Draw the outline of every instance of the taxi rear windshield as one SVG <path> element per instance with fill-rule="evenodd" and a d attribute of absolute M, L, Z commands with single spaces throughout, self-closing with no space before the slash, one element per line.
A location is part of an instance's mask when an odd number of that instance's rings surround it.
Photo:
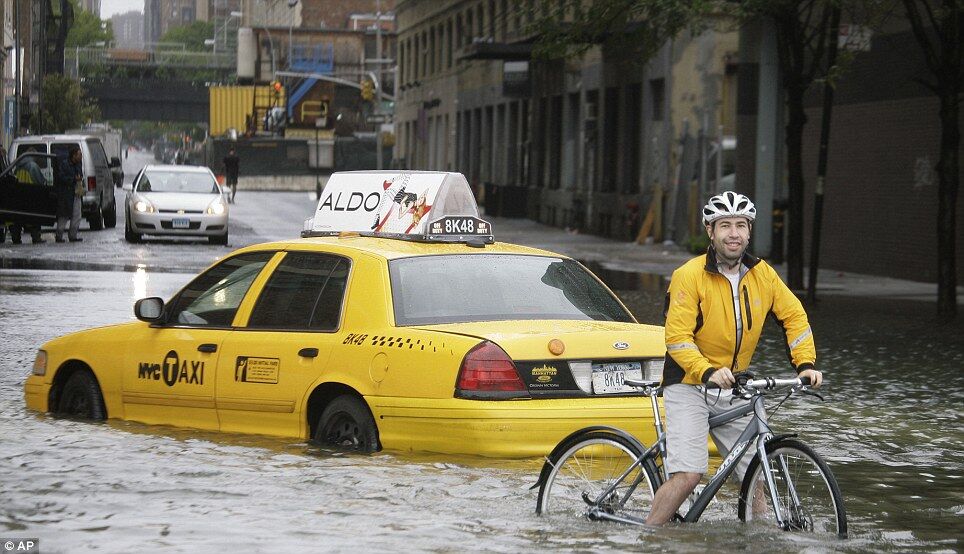
<path fill-rule="evenodd" d="M 400 326 L 504 320 L 587 320 L 633 322 L 632 316 L 606 287 L 576 261 L 550 257 L 501 254 L 481 254 L 477 255 L 442 255 L 397 259 L 389 262 L 396 325 Z"/>

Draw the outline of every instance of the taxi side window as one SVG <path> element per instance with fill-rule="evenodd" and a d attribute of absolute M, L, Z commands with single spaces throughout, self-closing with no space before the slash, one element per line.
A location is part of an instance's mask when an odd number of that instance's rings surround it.
<path fill-rule="evenodd" d="M 168 321 L 173 324 L 214 327 L 230 327 L 237 309 L 254 280 L 265 265 L 273 256 L 275 252 L 259 252 L 235 256 L 224 261 L 199 276 L 186 287 L 173 303 Z"/>
<path fill-rule="evenodd" d="M 248 328 L 287 329 L 333 331 L 338 327 L 349 267 L 347 259 L 333 256 L 309 253 L 289 252 L 275 270 L 265 286 L 254 308 L 248 324 Z"/>

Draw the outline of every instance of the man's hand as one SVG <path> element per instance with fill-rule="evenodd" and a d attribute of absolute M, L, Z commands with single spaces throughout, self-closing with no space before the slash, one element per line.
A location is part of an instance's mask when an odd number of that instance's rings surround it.
<path fill-rule="evenodd" d="M 822 383 L 822 373 L 814 369 L 806 369 L 798 374 L 799 378 L 809 377 L 811 382 L 811 388 L 818 388 Z"/>
<path fill-rule="evenodd" d="M 731 370 L 727 367 L 721 367 L 713 372 L 709 377 L 708 382 L 714 383 L 722 389 L 730 389 L 735 383 L 735 379 Z"/>

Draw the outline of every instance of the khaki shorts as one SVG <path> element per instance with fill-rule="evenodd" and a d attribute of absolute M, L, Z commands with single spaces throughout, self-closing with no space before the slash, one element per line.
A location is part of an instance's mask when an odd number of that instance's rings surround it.
<path fill-rule="evenodd" d="M 668 473 L 684 472 L 704 474 L 708 472 L 708 436 L 711 435 L 721 455 L 725 457 L 754 415 L 750 414 L 709 431 L 709 417 L 749 403 L 739 398 L 731 404 L 732 390 L 710 390 L 704 395 L 704 387 L 685 384 L 675 384 L 664 388 L 664 401 L 667 453 L 666 468 Z M 742 479 L 755 452 L 752 446 L 741 459 L 734 474 L 737 479 Z"/>

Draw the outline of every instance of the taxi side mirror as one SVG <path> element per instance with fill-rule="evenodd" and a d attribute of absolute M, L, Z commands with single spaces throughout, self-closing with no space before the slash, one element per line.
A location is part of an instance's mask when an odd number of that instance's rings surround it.
<path fill-rule="evenodd" d="M 163 299 L 156 297 L 149 297 L 138 300 L 135 304 L 134 309 L 134 313 L 137 319 L 147 322 L 152 323 L 158 322 L 163 312 L 164 303 Z"/>

